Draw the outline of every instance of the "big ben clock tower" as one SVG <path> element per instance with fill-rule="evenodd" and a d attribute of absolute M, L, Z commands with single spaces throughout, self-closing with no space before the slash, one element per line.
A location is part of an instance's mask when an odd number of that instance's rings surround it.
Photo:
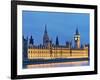
<path fill-rule="evenodd" d="M 80 35 L 78 31 L 78 27 L 76 30 L 76 32 L 74 36 L 75 48 L 80 48 Z"/>

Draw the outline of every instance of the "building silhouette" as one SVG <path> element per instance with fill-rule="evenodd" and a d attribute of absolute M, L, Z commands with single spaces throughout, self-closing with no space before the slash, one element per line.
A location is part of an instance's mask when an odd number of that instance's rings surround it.
<path fill-rule="evenodd" d="M 23 38 L 23 56 L 24 54 L 27 58 L 28 59 L 48 59 L 63 58 L 87 58 L 89 57 L 88 53 L 89 55 L 89 44 L 81 44 L 80 41 L 80 34 L 78 30 L 78 28 L 76 28 L 76 31 L 73 38 L 75 39 L 73 39 L 74 41 L 74 46 L 72 46 L 72 41 L 66 41 L 65 45 L 63 45 L 59 44 L 59 39 L 57 35 L 55 42 L 56 43 L 52 43 L 52 40 L 50 40 L 47 29 L 47 27 L 45 24 L 45 28 L 43 36 L 43 43 L 38 45 L 36 45 L 34 44 L 34 40 L 32 36 L 29 38 L 29 42 L 28 39 Z"/>

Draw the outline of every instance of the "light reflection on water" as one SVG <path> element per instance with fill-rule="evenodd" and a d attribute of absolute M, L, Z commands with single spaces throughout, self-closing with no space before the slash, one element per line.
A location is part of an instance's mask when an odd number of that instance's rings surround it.
<path fill-rule="evenodd" d="M 27 68 L 39 68 L 52 67 L 68 67 L 81 66 L 88 66 L 89 65 L 89 61 L 79 61 L 77 62 L 69 62 L 59 63 L 55 63 L 43 64 L 31 65 L 27 65 Z"/>
<path fill-rule="evenodd" d="M 60 65 L 56 66 L 55 64 L 55 67 L 65 67 L 78 66 L 84 66 L 89 65 L 88 62 L 83 62 L 85 63 L 76 64 L 78 63 L 73 64 L 73 63 L 67 65 L 65 64 Z"/>

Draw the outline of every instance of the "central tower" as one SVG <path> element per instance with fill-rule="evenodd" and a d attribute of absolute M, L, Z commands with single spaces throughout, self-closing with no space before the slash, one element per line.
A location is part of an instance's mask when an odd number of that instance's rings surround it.
<path fill-rule="evenodd" d="M 49 41 L 49 37 L 47 31 L 47 26 L 45 24 L 45 28 L 43 38 L 43 44 L 44 46 L 48 46 Z"/>

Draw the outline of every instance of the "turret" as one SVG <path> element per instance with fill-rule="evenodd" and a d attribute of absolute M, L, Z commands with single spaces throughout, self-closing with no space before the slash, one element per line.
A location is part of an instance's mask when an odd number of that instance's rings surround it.
<path fill-rule="evenodd" d="M 57 35 L 56 40 L 56 46 L 59 46 L 59 40 Z"/>
<path fill-rule="evenodd" d="M 23 35 L 23 60 L 26 60 L 27 58 L 28 45 L 28 37 L 26 38 L 25 39 Z"/>
<path fill-rule="evenodd" d="M 34 40 L 32 36 L 31 36 L 29 40 L 29 45 L 34 45 Z"/>

